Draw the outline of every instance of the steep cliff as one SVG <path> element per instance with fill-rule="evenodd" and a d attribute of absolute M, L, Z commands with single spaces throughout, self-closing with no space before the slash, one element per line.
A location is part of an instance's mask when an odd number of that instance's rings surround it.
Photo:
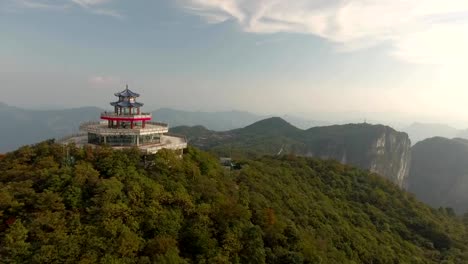
<path fill-rule="evenodd" d="M 270 118 L 258 122 L 244 128 L 223 132 L 216 132 L 198 127 L 191 129 L 187 127 L 172 128 L 172 132 L 184 134 L 188 137 L 191 144 L 204 149 L 208 149 L 220 155 L 231 155 L 235 157 L 245 155 L 265 155 L 294 154 L 302 156 L 317 157 L 324 159 L 334 159 L 346 164 L 354 165 L 377 173 L 389 179 L 401 187 L 405 187 L 405 182 L 408 175 L 411 156 L 411 143 L 406 133 L 398 132 L 388 126 L 364 124 L 355 124 L 317 127 L 306 130 L 298 129 L 280 118 Z"/>
<path fill-rule="evenodd" d="M 303 139 L 309 142 L 305 155 L 334 159 L 346 164 L 351 164 L 377 173 L 386 177 L 401 187 L 405 187 L 405 182 L 408 176 L 409 172 L 411 156 L 411 143 L 406 133 L 398 132 L 387 126 L 363 124 L 350 124 L 346 125 L 314 128 L 306 131 L 308 135 Z"/>

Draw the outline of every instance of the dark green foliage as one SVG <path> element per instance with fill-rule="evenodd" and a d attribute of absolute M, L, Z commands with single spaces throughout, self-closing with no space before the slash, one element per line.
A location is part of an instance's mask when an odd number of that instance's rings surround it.
<path fill-rule="evenodd" d="M 74 158 L 74 164 L 63 162 L 67 155 L 64 147 L 49 141 L 30 147 L 25 147 L 0 158 L 0 261 L 7 263 L 466 263 L 468 259 L 466 223 L 468 218 L 459 219 L 448 209 L 432 210 L 381 177 L 331 161 L 321 161 L 291 156 L 242 161 L 242 169 L 229 173 L 219 166 L 216 158 L 190 147 L 182 159 L 169 151 L 162 151 L 144 163 L 137 150 L 115 151 L 106 147 L 96 149 L 68 146 L 68 154 Z"/>

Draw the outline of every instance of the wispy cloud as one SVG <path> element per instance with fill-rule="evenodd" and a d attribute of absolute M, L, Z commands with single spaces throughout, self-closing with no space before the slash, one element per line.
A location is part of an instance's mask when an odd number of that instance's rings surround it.
<path fill-rule="evenodd" d="M 66 2 L 67 1 L 51 1 L 45 0 L 41 1 L 25 0 L 14 0 L 13 2 L 17 4 L 17 6 L 25 8 L 36 9 L 57 10 L 63 10 L 68 8 L 72 5 L 71 4 Z"/>
<path fill-rule="evenodd" d="M 73 2 L 84 7 L 90 7 L 98 5 L 106 4 L 107 3 L 112 1 L 110 0 L 70 0 Z"/>
<path fill-rule="evenodd" d="M 125 17 L 119 12 L 115 10 L 111 9 L 107 9 L 100 7 L 111 2 L 113 1 L 111 0 L 70 0 L 74 3 L 94 14 L 98 15 L 102 15 L 109 16 L 121 19 Z"/>
<path fill-rule="evenodd" d="M 120 82 L 120 78 L 113 76 L 92 76 L 88 79 L 88 83 L 95 87 L 106 87 L 115 86 L 119 84 Z"/>
<path fill-rule="evenodd" d="M 228 20 L 235 21 L 246 32 L 263 34 L 283 32 L 291 32 L 314 35 L 330 41 L 341 51 L 348 51 L 370 47 L 384 43 L 389 44 L 392 48 L 391 54 L 401 60 L 414 63 L 425 63 L 443 65 L 468 62 L 468 1 L 464 0 L 306 0 L 190 0 L 184 0 L 183 6 L 187 11 L 200 16 L 211 23 L 222 22 Z"/>
<path fill-rule="evenodd" d="M 54 10 L 58 11 L 62 10 L 66 10 L 75 7 L 79 7 L 93 14 L 109 16 L 117 18 L 122 18 L 124 17 L 121 13 L 116 10 L 108 8 L 103 8 L 104 5 L 109 4 L 114 0 L 12 0 L 12 2 L 16 4 L 16 7 L 33 9 Z"/>

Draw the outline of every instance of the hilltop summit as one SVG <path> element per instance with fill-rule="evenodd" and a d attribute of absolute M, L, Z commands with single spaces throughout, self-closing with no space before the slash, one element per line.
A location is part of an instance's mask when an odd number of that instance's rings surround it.
<path fill-rule="evenodd" d="M 302 130 L 292 125 L 283 119 L 279 117 L 271 117 L 254 123 L 239 130 L 243 133 L 248 133 L 246 132 L 255 133 L 278 134 L 288 134 L 296 132 L 303 131 Z"/>

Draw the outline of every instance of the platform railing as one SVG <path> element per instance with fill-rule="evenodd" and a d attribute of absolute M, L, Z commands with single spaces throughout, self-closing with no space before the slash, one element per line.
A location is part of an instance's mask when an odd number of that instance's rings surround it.
<path fill-rule="evenodd" d="M 127 133 L 131 134 L 138 133 L 152 132 L 167 133 L 168 129 L 168 125 L 164 123 L 154 122 L 146 122 L 145 128 L 140 126 L 136 126 L 133 128 L 128 127 L 124 128 L 125 127 L 117 128 L 109 128 L 106 121 L 102 121 L 100 122 L 85 122 L 80 125 L 80 131 L 84 131 L 92 133 L 107 133 L 111 134 L 120 133 Z"/>
<path fill-rule="evenodd" d="M 154 125 L 158 126 L 167 127 L 165 128 L 169 127 L 169 125 L 165 123 L 151 121 L 147 121 L 146 124 Z"/>
<path fill-rule="evenodd" d="M 67 141 L 73 138 L 86 136 L 87 134 L 83 132 L 78 132 L 80 133 L 76 133 L 65 136 L 60 138 L 56 138 L 56 142 L 58 143 L 62 143 Z"/>
<path fill-rule="evenodd" d="M 169 132 L 164 135 L 169 136 L 181 138 L 183 138 L 185 143 L 189 142 L 188 141 L 186 136 L 181 134 L 178 134 Z"/>
<path fill-rule="evenodd" d="M 89 122 L 84 122 L 80 124 L 79 129 L 81 131 L 82 131 L 86 130 L 87 127 L 93 125 L 99 125 L 104 124 L 103 122 L 95 121 L 87 121 Z"/>
<path fill-rule="evenodd" d="M 139 113 L 125 114 L 118 114 L 114 112 L 102 112 L 101 115 L 101 117 L 129 117 L 127 118 L 136 117 L 151 117 L 152 115 L 153 114 L 149 113 L 142 112 L 138 114 Z"/>

